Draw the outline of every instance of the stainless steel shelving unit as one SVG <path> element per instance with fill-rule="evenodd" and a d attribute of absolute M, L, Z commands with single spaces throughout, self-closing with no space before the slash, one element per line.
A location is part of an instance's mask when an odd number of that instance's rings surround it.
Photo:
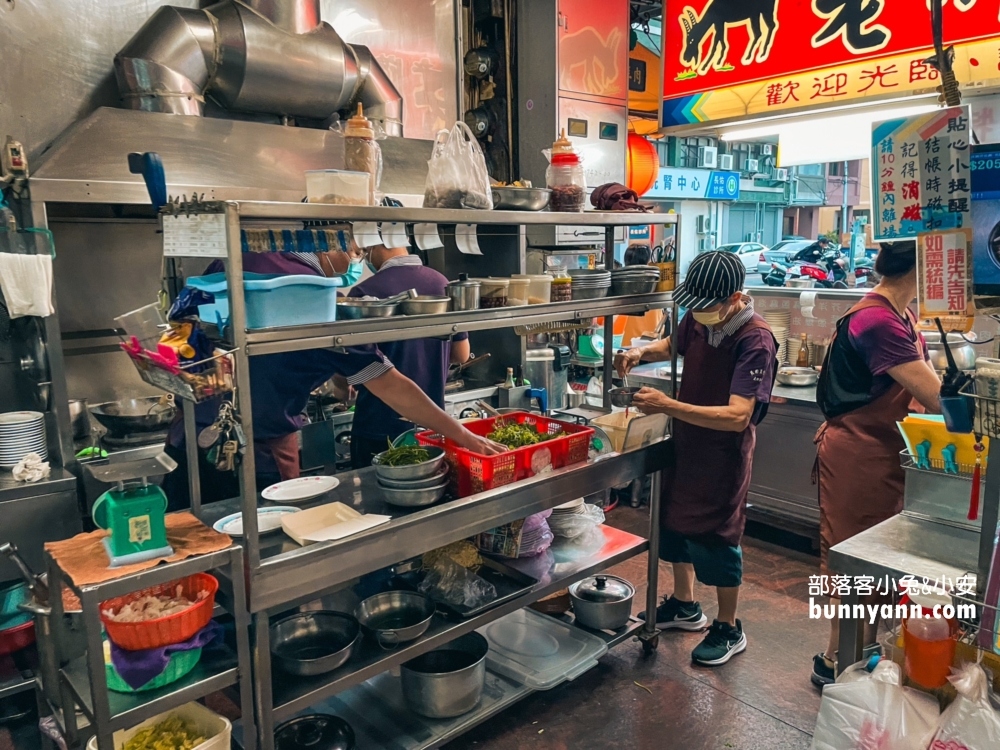
<path fill-rule="evenodd" d="M 60 657 L 60 691 L 62 710 L 53 711 L 70 747 L 80 740 L 74 707 L 80 709 L 96 735 L 99 750 L 113 750 L 113 732 L 136 725 L 161 713 L 227 688 L 238 687 L 242 712 L 252 727 L 253 707 L 253 689 L 249 635 L 249 616 L 242 579 L 244 568 L 242 549 L 235 545 L 224 550 L 163 565 L 97 584 L 78 586 L 46 552 L 46 560 L 51 591 L 59 593 L 64 587 L 79 596 L 87 644 L 86 654 L 68 662 Z M 215 604 L 232 615 L 235 627 L 236 651 L 223 644 L 213 643 L 204 650 L 202 659 L 193 670 L 175 683 L 160 689 L 127 694 L 108 691 L 99 607 L 103 601 L 205 571 L 212 571 L 221 581 Z M 60 595 L 52 594 L 52 616 L 56 646 L 63 640 L 58 631 L 63 620 L 63 603 Z M 245 747 L 251 750 L 255 747 L 253 736 Z"/>
<path fill-rule="evenodd" d="M 659 528 L 659 483 L 654 476 L 648 540 L 605 527 L 605 545 L 571 564 L 559 566 L 523 595 L 474 618 L 455 622 L 438 619 L 421 639 L 389 653 L 368 644 L 345 667 L 324 676 L 282 679 L 272 673 L 268 625 L 272 616 L 338 590 L 359 577 L 443 545 L 610 486 L 658 472 L 672 448 L 668 438 L 645 448 L 560 470 L 441 505 L 410 511 L 385 505 L 371 469 L 341 474 L 339 487 L 307 505 L 341 500 L 364 512 L 392 514 L 390 523 L 342 540 L 301 547 L 284 537 L 259 538 L 256 513 L 259 501 L 252 450 L 247 452 L 240 465 L 241 500 L 202 507 L 195 496 L 194 509 L 208 523 L 227 512 L 243 511 L 248 610 L 252 623 L 256 734 L 261 748 L 272 749 L 275 724 L 314 704 L 363 683 L 389 669 L 600 570 L 645 551 L 650 551 L 648 610 L 655 611 Z M 226 254 L 237 403 L 248 442 L 253 440 L 249 361 L 252 357 L 292 351 L 353 346 L 495 328 L 604 317 L 605 340 L 612 341 L 613 315 L 671 308 L 676 330 L 676 311 L 668 294 L 656 294 L 386 319 L 353 321 L 265 330 L 247 331 L 241 241 L 242 221 L 253 220 L 254 226 L 302 221 L 423 223 L 510 226 L 513 233 L 528 225 L 603 226 L 610 247 L 616 227 L 655 224 L 680 226 L 677 215 L 588 212 L 577 214 L 358 207 L 315 204 L 229 201 L 181 208 L 185 211 L 225 214 Z M 636 622 L 620 633 L 604 635 L 612 644 L 636 634 L 648 652 L 656 647 L 658 634 L 651 618 L 649 624 Z M 614 347 L 608 346 L 603 364 L 604 382 L 610 387 Z M 188 443 L 194 443 L 194 428 L 189 419 L 186 428 Z M 244 725 L 247 740 L 254 728 Z"/>

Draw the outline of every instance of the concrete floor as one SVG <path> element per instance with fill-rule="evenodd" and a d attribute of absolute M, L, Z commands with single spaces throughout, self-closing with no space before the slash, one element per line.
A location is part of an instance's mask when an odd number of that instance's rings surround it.
<path fill-rule="evenodd" d="M 744 541 L 745 567 L 740 612 L 749 643 L 747 650 L 724 666 L 712 669 L 696 667 L 690 662 L 690 651 L 701 641 L 701 633 L 674 633 L 661 636 L 658 651 L 647 659 L 637 643 L 622 644 L 605 656 L 599 665 L 575 681 L 532 696 L 447 746 L 447 750 L 511 750 L 530 746 L 538 750 L 573 750 L 584 747 L 623 750 L 651 750 L 666 747 L 694 750 L 808 750 L 821 696 L 809 681 L 812 656 L 822 648 L 827 634 L 825 623 L 807 619 L 808 577 L 818 571 L 818 559 L 748 537 Z M 636 612 L 645 599 L 646 555 L 617 566 L 615 572 L 637 584 Z M 609 514 L 609 523 L 640 534 L 647 524 L 645 512 L 622 507 Z M 699 586 L 697 594 L 710 620 L 717 609 L 713 590 Z M 659 588 L 661 595 L 672 591 L 670 567 L 661 563 Z"/>
<path fill-rule="evenodd" d="M 447 750 L 512 750 L 529 746 L 537 750 L 578 750 L 584 748 L 627 750 L 658 750 L 665 747 L 697 750 L 808 750 L 819 704 L 819 693 L 809 682 L 812 657 L 826 640 L 825 623 L 809 620 L 806 606 L 808 577 L 818 570 L 818 559 L 752 538 L 744 539 L 745 572 L 740 613 L 749 641 L 748 649 L 723 667 L 709 669 L 692 666 L 689 654 L 703 636 L 697 633 L 674 633 L 661 636 L 658 652 L 645 658 L 639 645 L 631 642 L 618 646 L 582 677 L 547 692 L 535 694 L 447 746 Z M 39 745 L 37 729 L 30 719 L 15 726 L 0 726 L 0 750 L 35 750 Z M 646 555 L 615 567 L 614 572 L 637 584 L 636 613 L 645 601 Z M 646 511 L 622 507 L 609 514 L 609 523 L 638 534 L 644 534 L 648 523 Z M 701 586 L 697 593 L 709 618 L 715 614 L 714 592 Z M 669 567 L 661 563 L 659 593 L 669 593 L 673 584 Z M 238 709 L 219 696 L 212 708 L 235 718 Z"/>

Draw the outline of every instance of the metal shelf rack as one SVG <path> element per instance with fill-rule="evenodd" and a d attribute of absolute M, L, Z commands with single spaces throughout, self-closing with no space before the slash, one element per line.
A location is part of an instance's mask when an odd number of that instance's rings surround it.
<path fill-rule="evenodd" d="M 113 732 L 136 725 L 159 714 L 226 688 L 237 687 L 244 721 L 253 726 L 253 692 L 249 635 L 249 617 L 242 578 L 244 567 L 242 549 L 235 545 L 224 550 L 163 565 L 97 584 L 77 586 L 46 552 L 48 578 L 53 592 L 72 591 L 80 599 L 87 646 L 86 654 L 71 661 L 60 657 L 60 693 L 62 709 L 53 711 L 70 746 L 76 746 L 80 739 L 75 708 L 79 708 L 96 735 L 99 750 L 113 750 Z M 221 582 L 215 603 L 233 616 L 235 628 L 236 652 L 220 645 L 206 648 L 202 659 L 192 672 L 169 686 L 152 691 L 126 694 L 108 691 L 99 607 L 102 601 L 205 571 L 213 571 Z M 63 603 L 60 595 L 52 593 L 52 619 L 54 630 L 62 627 Z M 255 747 L 254 736 L 245 746 L 250 750 Z M 62 639 L 57 631 L 54 638 L 57 648 Z"/>
<path fill-rule="evenodd" d="M 608 566 L 648 550 L 650 554 L 647 610 L 655 611 L 659 530 L 659 470 L 673 446 L 667 439 L 638 450 L 571 467 L 430 508 L 411 511 L 385 506 L 371 469 L 341 475 L 340 486 L 310 504 L 344 500 L 366 513 L 389 512 L 391 522 L 347 539 L 301 547 L 286 539 L 260 539 L 257 526 L 258 499 L 252 450 L 240 463 L 241 500 L 201 507 L 196 482 L 192 482 L 192 509 L 206 522 L 236 510 L 243 511 L 248 609 L 252 623 L 257 738 L 262 749 L 272 749 L 274 724 L 323 699 L 331 697 L 405 661 Z M 286 685 L 272 675 L 269 636 L 269 617 L 342 588 L 358 577 L 435 548 L 593 492 L 595 486 L 610 487 L 654 473 L 649 541 L 607 528 L 603 547 L 519 597 L 471 620 L 436 624 L 422 639 L 392 653 L 366 650 L 340 670 L 317 678 L 296 678 Z M 604 226 L 606 243 L 612 246 L 616 226 L 673 225 L 679 233 L 680 217 L 672 214 L 603 213 L 589 212 L 577 214 L 358 207 L 315 204 L 229 201 L 180 207 L 183 212 L 223 214 L 225 225 L 225 252 L 237 400 L 248 442 L 253 441 L 249 362 L 251 357 L 291 351 L 370 344 L 416 338 L 449 336 L 459 332 L 603 317 L 605 341 L 613 341 L 613 315 L 671 308 L 676 331 L 677 311 L 666 293 L 408 317 L 354 321 L 264 330 L 247 331 L 241 239 L 242 222 L 252 219 L 256 227 L 269 221 L 379 222 L 506 227 L 523 237 L 523 227 L 533 225 Z M 647 624 L 637 623 L 620 634 L 621 639 L 637 635 L 648 652 L 657 646 L 654 618 Z M 614 347 L 608 346 L 602 363 L 606 390 L 610 388 Z M 196 438 L 190 409 L 185 409 L 187 442 L 192 447 Z M 246 740 L 254 729 L 244 726 Z"/>

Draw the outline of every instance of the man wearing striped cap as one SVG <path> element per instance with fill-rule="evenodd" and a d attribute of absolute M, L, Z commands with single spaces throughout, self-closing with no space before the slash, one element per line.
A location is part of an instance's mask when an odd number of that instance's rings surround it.
<path fill-rule="evenodd" d="M 684 282 L 674 292 L 674 303 L 687 310 L 675 334 L 650 346 L 617 354 L 615 367 L 622 375 L 641 362 L 668 361 L 673 345 L 684 359 L 683 380 L 676 400 L 653 388 L 644 388 L 635 395 L 633 404 L 645 413 L 665 413 L 673 418 L 673 460 L 662 469 L 661 559 L 673 564 L 674 591 L 657 610 L 658 628 L 700 631 L 709 623 L 694 595 L 694 579 L 717 589 L 719 610 L 705 638 L 692 652 L 693 662 L 706 666 L 719 666 L 746 648 L 747 639 L 736 613 L 742 576 L 742 538 L 757 424 L 765 416 L 776 373 L 777 343 L 766 322 L 754 311 L 752 299 L 742 293 L 746 272 L 737 255 L 718 251 L 701 254 L 690 265 Z"/>

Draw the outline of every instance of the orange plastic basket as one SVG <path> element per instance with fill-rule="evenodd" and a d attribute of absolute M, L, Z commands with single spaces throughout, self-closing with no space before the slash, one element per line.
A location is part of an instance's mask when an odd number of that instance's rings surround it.
<path fill-rule="evenodd" d="M 103 602 L 100 606 L 100 617 L 110 640 L 121 648 L 134 651 L 160 648 L 188 640 L 208 624 L 212 617 L 215 596 L 219 586 L 217 579 L 208 573 L 198 573 L 188 577 L 138 591 Z M 195 602 L 192 606 L 168 616 L 140 622 L 117 622 L 110 619 L 104 612 L 109 611 L 116 614 L 127 604 L 145 596 L 174 595 L 179 585 L 184 598 Z M 203 600 L 195 601 L 203 590 L 208 594 Z"/>

